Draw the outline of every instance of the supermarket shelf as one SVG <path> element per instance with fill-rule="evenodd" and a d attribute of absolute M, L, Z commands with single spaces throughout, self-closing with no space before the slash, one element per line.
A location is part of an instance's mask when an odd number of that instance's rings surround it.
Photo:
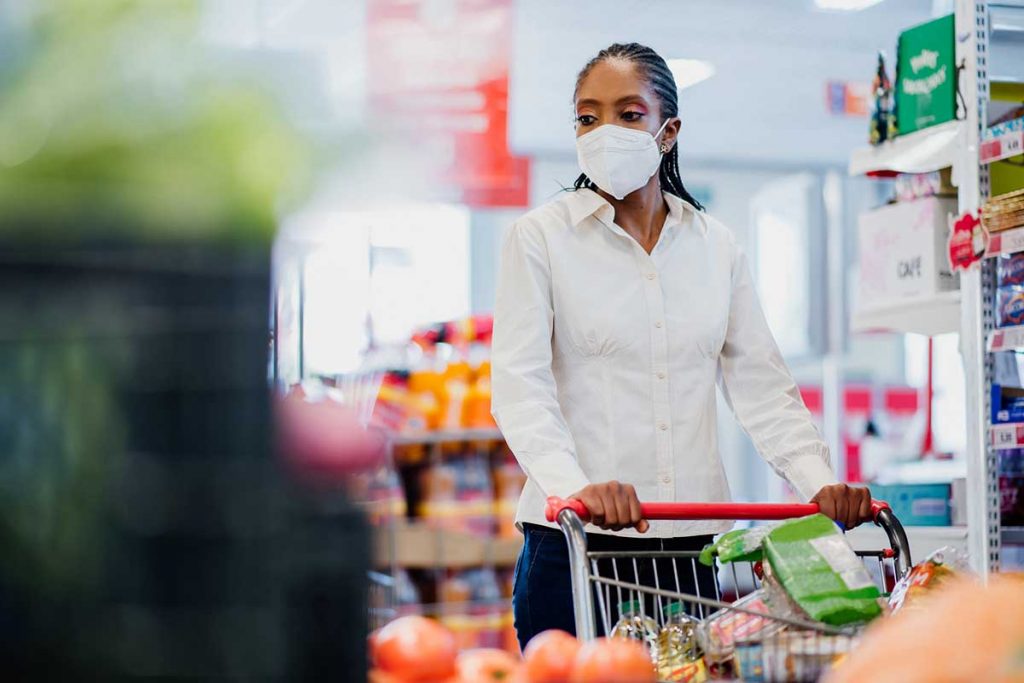
<path fill-rule="evenodd" d="M 504 538 L 477 535 L 469 533 L 431 527 L 421 522 L 397 524 L 393 538 L 384 528 L 374 535 L 376 565 L 383 568 L 392 564 L 406 568 L 464 568 L 491 565 L 499 567 L 513 567 L 522 545 L 522 537 Z"/>
<path fill-rule="evenodd" d="M 847 170 L 851 176 L 856 176 L 880 172 L 913 173 L 927 173 L 953 166 L 965 144 L 965 127 L 961 121 L 952 121 L 899 137 L 880 145 L 860 148 L 854 151 Z"/>
<path fill-rule="evenodd" d="M 1001 532 L 1001 539 L 1003 544 L 1024 545 L 1024 527 L 1002 527 Z"/>
<path fill-rule="evenodd" d="M 1019 155 L 1024 154 L 1024 118 L 1018 118 L 992 127 L 985 131 L 980 145 L 979 156 L 981 164 L 986 164 Z"/>
<path fill-rule="evenodd" d="M 1003 255 L 1007 255 L 1024 251 L 1024 228 L 1016 228 L 1014 229 L 997 232 L 991 234 L 985 256 L 987 258 Z"/>
<path fill-rule="evenodd" d="M 917 562 L 923 559 L 937 549 L 948 546 L 967 553 L 967 526 L 948 527 L 909 526 L 904 528 L 907 534 L 912 559 Z M 889 547 L 888 540 L 882 528 L 869 524 L 865 524 L 847 533 L 847 538 L 855 550 L 876 550 Z"/>
<path fill-rule="evenodd" d="M 444 430 L 427 432 L 403 433 L 396 435 L 392 440 L 393 445 L 404 445 L 427 444 L 450 443 L 480 441 L 502 441 L 503 437 L 500 431 L 496 428 L 490 429 Z"/>
<path fill-rule="evenodd" d="M 990 426 L 990 442 L 993 447 L 998 450 L 1007 449 L 1024 448 L 1024 423 L 1009 423 L 1007 424 L 998 424 Z"/>
<path fill-rule="evenodd" d="M 987 341 L 987 348 L 989 352 L 1024 350 L 1024 326 L 1014 326 L 994 330 L 989 335 Z"/>
<path fill-rule="evenodd" d="M 851 332 L 888 331 L 931 335 L 960 331 L 960 291 L 951 291 L 932 296 L 908 298 L 889 304 L 860 309 L 854 312 L 851 324 Z"/>

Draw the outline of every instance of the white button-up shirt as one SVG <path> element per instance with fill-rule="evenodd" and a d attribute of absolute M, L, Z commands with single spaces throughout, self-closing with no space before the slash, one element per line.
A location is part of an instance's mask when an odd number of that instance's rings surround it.
<path fill-rule="evenodd" d="M 616 480 L 634 485 L 641 501 L 728 501 L 730 494 L 717 445 L 716 382 L 762 457 L 806 499 L 834 480 L 829 455 L 769 330 L 744 256 L 726 227 L 666 192 L 669 213 L 658 242 L 650 254 L 614 222 L 614 208 L 594 191 L 583 189 L 565 194 L 519 219 L 505 235 L 498 285 L 492 355 L 493 413 L 509 445 L 528 477 L 517 512 L 517 522 L 544 524 L 544 506 L 547 495 L 567 497 L 589 484 Z M 646 536 L 669 537 L 716 533 L 732 528 L 731 521 L 654 522 Z"/>

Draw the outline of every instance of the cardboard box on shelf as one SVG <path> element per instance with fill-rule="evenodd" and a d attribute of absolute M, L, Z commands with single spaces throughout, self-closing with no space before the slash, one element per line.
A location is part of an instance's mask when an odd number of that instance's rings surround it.
<path fill-rule="evenodd" d="M 858 308 L 865 309 L 892 304 L 901 299 L 923 298 L 959 289 L 959 278 L 951 270 L 946 253 L 946 240 L 948 232 L 948 217 L 956 213 L 957 199 L 930 197 L 910 202 L 894 204 L 861 214 L 859 221 L 859 248 L 860 252 Z"/>

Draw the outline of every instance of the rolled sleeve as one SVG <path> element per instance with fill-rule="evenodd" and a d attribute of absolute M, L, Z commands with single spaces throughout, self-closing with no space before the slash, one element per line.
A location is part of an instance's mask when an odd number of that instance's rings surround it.
<path fill-rule="evenodd" d="M 736 246 L 732 277 L 732 293 L 726 339 L 720 359 L 720 386 L 727 401 L 741 425 L 751 438 L 759 454 L 806 499 L 810 499 L 823 486 L 835 483 L 836 479 L 830 463 L 829 451 L 817 430 L 778 348 L 764 315 L 754 287 L 748 264 L 742 251 Z"/>
<path fill-rule="evenodd" d="M 526 473 L 546 495 L 569 496 L 590 483 L 577 461 L 574 441 L 557 399 L 556 383 L 552 371 L 552 344 L 553 314 L 550 266 L 545 243 L 529 222 L 520 221 L 510 228 L 503 243 L 496 299 L 492 348 L 492 412 L 511 450 Z"/>

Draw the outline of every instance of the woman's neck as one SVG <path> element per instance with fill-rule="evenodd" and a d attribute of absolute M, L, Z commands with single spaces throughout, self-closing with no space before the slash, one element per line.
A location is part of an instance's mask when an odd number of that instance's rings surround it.
<path fill-rule="evenodd" d="M 615 222 L 641 245 L 647 253 L 651 253 L 657 243 L 668 212 L 668 208 L 661 191 L 660 183 L 657 173 L 645 185 L 622 199 L 618 200 L 599 189 L 600 194 L 612 205 L 615 211 Z"/>

